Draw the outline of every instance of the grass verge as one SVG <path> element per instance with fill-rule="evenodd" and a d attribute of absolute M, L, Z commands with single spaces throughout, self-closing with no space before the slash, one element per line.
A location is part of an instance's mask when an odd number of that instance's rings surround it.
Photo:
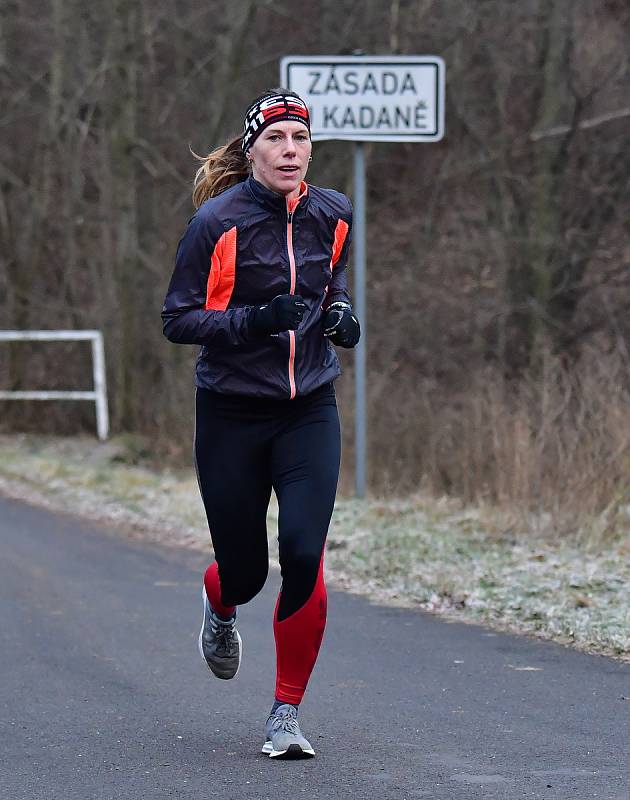
<path fill-rule="evenodd" d="M 478 622 L 506 630 L 531 634 L 630 662 L 630 537 L 607 542 L 596 536 L 593 542 L 545 538 L 533 533 L 538 527 L 533 520 L 531 530 L 516 530 L 498 513 L 488 509 L 464 508 L 449 500 L 415 496 L 402 499 L 338 499 L 329 534 L 326 566 L 330 585 L 370 597 L 373 601 L 428 610 L 454 620 Z M 172 473 L 142 464 L 133 440 L 121 438 L 104 444 L 85 438 L 62 439 L 54 437 L 0 435 L 0 493 L 49 508 L 115 524 L 131 536 L 149 538 L 163 544 L 201 549 L 211 553 L 207 528 L 193 470 Z M 276 530 L 277 508 L 273 501 L 269 511 L 270 550 L 272 562 L 277 562 Z"/>

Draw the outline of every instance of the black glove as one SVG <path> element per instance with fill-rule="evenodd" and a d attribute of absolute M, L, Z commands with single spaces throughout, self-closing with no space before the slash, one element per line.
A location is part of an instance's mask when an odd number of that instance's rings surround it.
<path fill-rule="evenodd" d="M 302 297 L 298 295 L 285 294 L 276 296 L 269 304 L 251 309 L 249 319 L 250 328 L 258 335 L 275 334 L 289 330 L 296 330 L 303 318 L 306 305 Z"/>
<path fill-rule="evenodd" d="M 337 302 L 331 304 L 324 313 L 322 321 L 324 330 L 324 336 L 330 339 L 333 344 L 346 348 L 354 348 L 360 339 L 360 326 L 357 318 L 352 312 L 352 308 L 349 304 L 341 302 Z"/>

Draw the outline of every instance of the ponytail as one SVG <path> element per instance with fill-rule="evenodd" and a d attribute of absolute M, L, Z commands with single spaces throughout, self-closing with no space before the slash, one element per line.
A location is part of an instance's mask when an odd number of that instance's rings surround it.
<path fill-rule="evenodd" d="M 206 199 L 216 196 L 233 185 L 246 179 L 249 174 L 249 168 L 247 160 L 241 146 L 242 138 L 238 136 L 227 143 L 215 149 L 205 157 L 199 156 L 191 150 L 193 156 L 202 162 L 195 176 L 192 196 L 194 207 L 198 208 Z"/>

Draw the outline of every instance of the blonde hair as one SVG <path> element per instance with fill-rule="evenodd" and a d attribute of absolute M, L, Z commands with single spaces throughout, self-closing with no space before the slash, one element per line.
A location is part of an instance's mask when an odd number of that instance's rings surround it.
<path fill-rule="evenodd" d="M 233 185 L 246 179 L 249 174 L 249 163 L 242 150 L 240 135 L 214 150 L 204 157 L 198 155 L 191 150 L 193 156 L 202 162 L 195 176 L 192 196 L 194 207 L 198 208 L 206 199 L 216 196 Z"/>

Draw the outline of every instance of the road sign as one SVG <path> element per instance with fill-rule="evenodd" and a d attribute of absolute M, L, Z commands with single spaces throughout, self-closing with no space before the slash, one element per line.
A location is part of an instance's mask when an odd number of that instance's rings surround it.
<path fill-rule="evenodd" d="M 342 140 L 395 142 L 414 141 L 438 141 L 444 136 L 444 62 L 439 56 L 287 56 L 281 59 L 281 77 L 282 85 L 298 93 L 309 106 L 311 118 L 311 133 L 313 140 Z"/>

